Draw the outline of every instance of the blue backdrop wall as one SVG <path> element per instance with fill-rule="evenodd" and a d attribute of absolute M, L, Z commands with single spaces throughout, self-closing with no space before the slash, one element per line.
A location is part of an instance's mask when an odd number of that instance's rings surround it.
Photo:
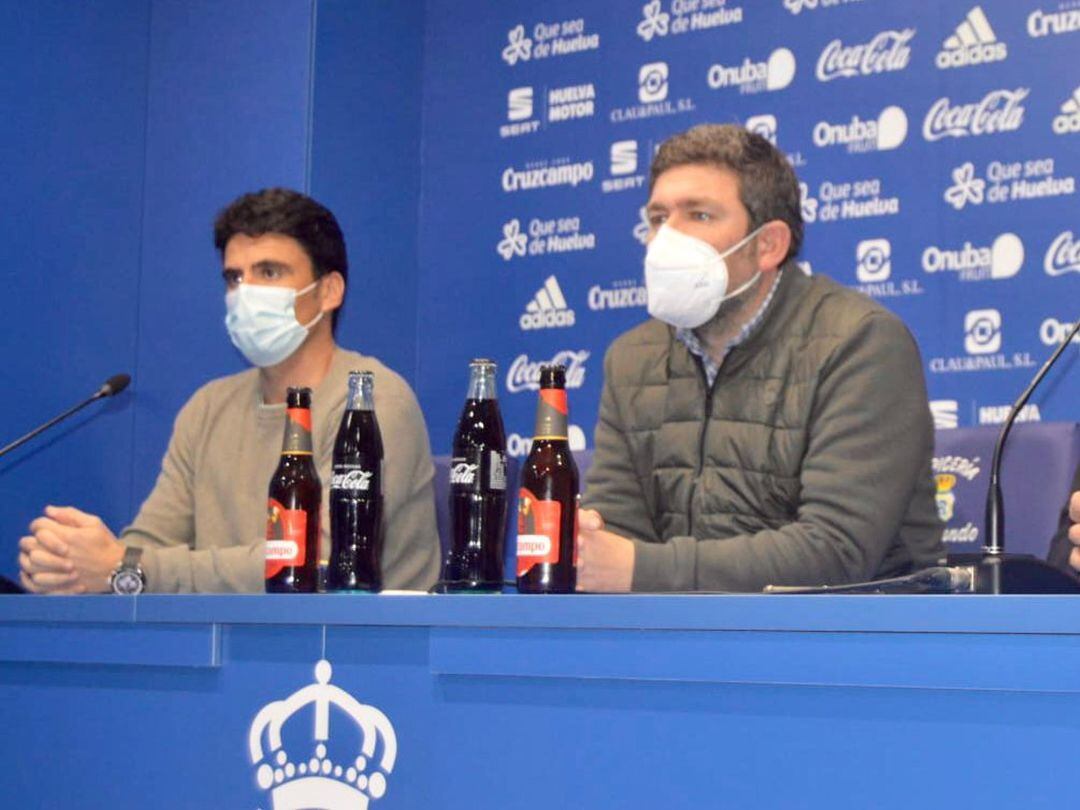
<path fill-rule="evenodd" d="M 335 213 L 346 232 L 351 267 L 348 300 L 339 325 L 339 340 L 345 345 L 376 356 L 413 382 L 417 360 L 417 238 L 421 173 L 420 156 L 424 3 L 388 3 L 321 0 L 317 5 L 317 31 L 314 54 L 314 88 L 310 192 Z"/>
<path fill-rule="evenodd" d="M 136 367 L 149 60 L 150 3 L 129 3 L 120 14 L 102 4 L 57 3 L 4 3 L 0 10 L 5 43 L 0 51 L 0 104 L 6 113 L 0 134 L 5 190 L 0 236 L 6 251 L 0 276 L 10 304 L 5 312 L 0 385 L 4 391 L 4 443 L 93 391 L 110 374 Z M 118 400 L 92 414 L 84 414 L 34 445 L 0 460 L 0 526 L 3 532 L 3 569 L 12 570 L 16 540 L 42 503 L 59 500 L 95 504 L 112 521 L 127 515 L 131 496 L 135 414 L 130 402 Z"/>
<path fill-rule="evenodd" d="M 135 378 L 131 391 L 0 461 L 0 534 L 4 539 L 0 571 L 13 572 L 17 539 L 45 503 L 71 503 L 99 514 L 117 530 L 128 521 L 153 484 L 175 415 L 186 398 L 207 379 L 245 368 L 225 334 L 220 264 L 211 242 L 211 222 L 218 209 L 244 191 L 278 184 L 306 190 L 333 206 L 343 224 L 354 265 L 341 339 L 385 359 L 411 378 L 415 368 L 416 217 L 418 213 L 422 4 L 406 8 L 373 2 L 131 0 L 93 4 L 0 2 L 6 42 L 0 53 L 0 97 L 7 116 L 0 139 L 8 188 L 0 235 L 8 250 L 1 275 L 14 303 L 5 321 L 0 384 L 9 394 L 4 408 L 5 442 L 93 391 L 108 375 L 127 370 Z"/>
<path fill-rule="evenodd" d="M 424 166 L 420 239 L 420 392 L 437 450 L 447 449 L 469 357 L 492 353 L 501 369 L 511 452 L 524 454 L 532 421 L 537 363 L 557 358 L 570 365 L 571 409 L 578 444 L 590 441 L 602 379 L 602 352 L 615 336 L 645 318 L 642 263 L 648 162 L 661 140 L 700 122 L 740 122 L 767 135 L 790 157 L 802 181 L 806 235 L 802 270 L 829 275 L 876 298 L 908 322 L 922 349 L 938 427 L 996 423 L 1080 311 L 1080 236 L 1075 190 L 1080 169 L 1080 74 L 1073 55 L 1080 41 L 1077 12 L 1043 0 L 887 2 L 871 0 L 667 0 L 470 3 L 430 0 L 424 75 Z M 1036 398 L 1026 418 L 1075 420 L 1080 387 L 1075 351 Z"/>
<path fill-rule="evenodd" d="M 802 268 L 859 287 L 904 317 L 920 343 L 939 427 L 994 422 L 1077 315 L 1080 270 L 1075 178 L 1080 171 L 1080 77 L 1072 55 L 1080 41 L 1077 12 L 1043 0 L 921 3 L 872 0 L 694 0 L 449 2 L 129 0 L 87 5 L 5 2 L 0 11 L 7 35 L 0 57 L 7 204 L 0 228 L 8 252 L 2 273 L 14 302 L 3 331 L 6 432 L 15 437 L 122 369 L 135 375 L 134 391 L 0 462 L 0 530 L 10 547 L 44 502 L 75 502 L 122 526 L 152 485 L 176 410 L 200 383 L 244 366 L 224 335 L 218 261 L 209 241 L 215 211 L 243 191 L 279 183 L 306 189 L 338 212 L 354 262 L 341 342 L 381 357 L 415 383 L 436 453 L 447 453 L 471 356 L 490 355 L 500 364 L 503 406 L 514 455 L 527 451 L 538 363 L 557 358 L 571 367 L 573 442 L 591 445 L 604 349 L 613 337 L 645 318 L 641 263 L 648 160 L 663 138 L 702 121 L 738 121 L 767 134 L 790 156 L 802 180 L 807 233 Z M 1026 413 L 1028 418 L 1074 420 L 1080 388 L 1073 352 Z"/>

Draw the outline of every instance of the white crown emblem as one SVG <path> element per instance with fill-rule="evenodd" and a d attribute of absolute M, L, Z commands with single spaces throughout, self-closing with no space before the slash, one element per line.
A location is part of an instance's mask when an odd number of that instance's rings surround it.
<path fill-rule="evenodd" d="M 261 789 L 270 791 L 273 810 L 279 810 L 367 808 L 370 800 L 382 798 L 387 788 L 386 776 L 394 767 L 397 751 L 396 735 L 388 718 L 373 706 L 362 704 L 342 689 L 329 683 L 332 671 L 329 661 L 319 660 L 314 669 L 316 682 L 297 691 L 285 699 L 268 704 L 259 711 L 250 727 L 248 745 L 257 783 Z M 356 756 L 343 764 L 328 759 L 326 743 L 329 739 L 330 709 L 332 705 L 352 721 L 360 733 L 360 745 Z M 314 707 L 314 731 L 313 750 L 294 761 L 283 747 L 282 728 L 293 716 L 309 705 Z M 381 754 L 377 761 L 372 761 L 381 740 Z"/>

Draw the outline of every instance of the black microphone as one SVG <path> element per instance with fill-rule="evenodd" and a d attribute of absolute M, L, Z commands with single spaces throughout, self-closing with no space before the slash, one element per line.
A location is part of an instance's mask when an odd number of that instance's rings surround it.
<path fill-rule="evenodd" d="M 118 394 L 127 388 L 131 380 L 130 374 L 117 374 L 109 378 L 101 387 L 92 399 L 113 396 Z"/>
<path fill-rule="evenodd" d="M 54 425 L 69 417 L 87 405 L 97 400 L 119 394 L 129 385 L 131 378 L 129 374 L 118 374 L 111 377 L 90 397 L 68 410 L 4 447 L 0 451 L 0 458 Z"/>
<path fill-rule="evenodd" d="M 1043 365 L 1025 390 L 1013 405 L 999 435 L 992 458 L 986 508 L 986 526 L 987 540 L 981 554 L 949 555 L 950 564 L 970 564 L 976 569 L 976 593 L 1080 593 L 1080 580 L 1031 555 L 1005 555 L 1003 492 L 1001 482 L 1002 453 L 1004 445 L 1019 413 L 1040 383 L 1080 330 L 1079 319 L 1066 336 L 1063 342 Z"/>

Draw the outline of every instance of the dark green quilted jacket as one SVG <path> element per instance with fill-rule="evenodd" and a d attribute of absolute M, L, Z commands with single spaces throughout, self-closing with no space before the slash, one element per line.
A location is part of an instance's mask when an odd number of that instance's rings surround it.
<path fill-rule="evenodd" d="M 837 584 L 895 575 L 934 563 L 944 554 L 931 474 L 933 432 L 919 351 L 911 334 L 897 317 L 871 299 L 821 276 L 809 278 L 789 263 L 762 323 L 725 358 L 711 391 L 699 362 L 661 321 L 651 320 L 621 335 L 608 349 L 593 464 L 588 475 L 583 504 L 600 512 L 609 529 L 635 540 L 634 591 L 707 590 L 758 591 L 767 584 Z"/>

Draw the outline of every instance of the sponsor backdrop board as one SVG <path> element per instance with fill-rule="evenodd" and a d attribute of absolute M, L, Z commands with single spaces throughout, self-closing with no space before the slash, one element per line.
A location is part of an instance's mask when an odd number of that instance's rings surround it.
<path fill-rule="evenodd" d="M 869 0 L 657 0 L 638 2 L 455 3 L 431 0 L 427 20 L 420 253 L 418 387 L 436 452 L 447 452 L 471 357 L 488 354 L 498 361 L 511 454 L 527 453 L 539 363 L 555 359 L 568 364 L 574 446 L 591 445 L 605 349 L 614 337 L 646 318 L 642 263 L 649 161 L 661 140 L 700 122 L 739 122 L 765 135 L 790 157 L 801 180 L 807 234 L 800 267 L 862 290 L 905 319 L 919 342 L 938 428 L 997 423 L 1080 310 L 1080 231 L 1075 190 L 1080 167 L 1080 73 L 1073 58 L 1080 41 L 1080 10 L 1044 0 L 922 3 Z M 1024 414 L 1027 419 L 1074 420 L 1080 386 L 1074 353 Z"/>

